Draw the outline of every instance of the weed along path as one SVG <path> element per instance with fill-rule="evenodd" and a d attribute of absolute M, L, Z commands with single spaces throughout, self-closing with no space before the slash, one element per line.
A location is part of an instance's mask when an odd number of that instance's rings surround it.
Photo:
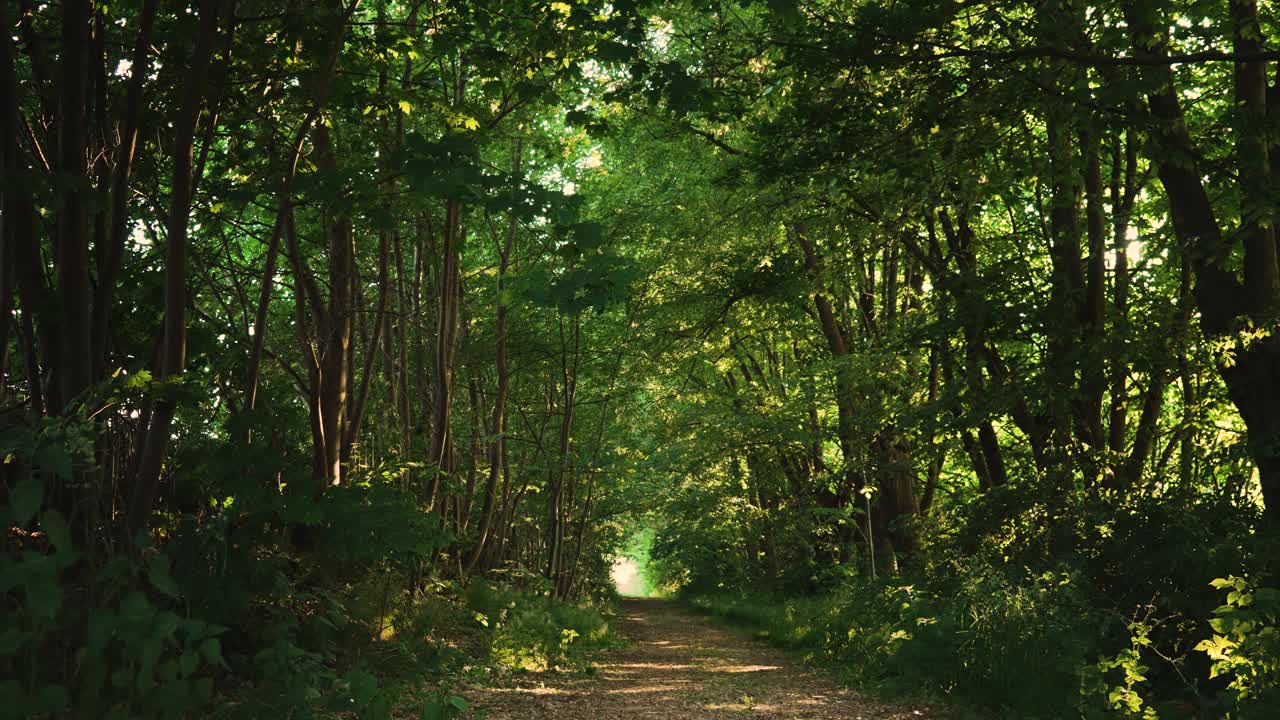
<path fill-rule="evenodd" d="M 550 673 L 518 677 L 510 687 L 473 688 L 466 693 L 476 709 L 492 720 L 586 720 L 758 718 L 772 720 L 892 720 L 942 717 L 934 711 L 887 706 L 838 687 L 833 681 L 775 649 L 716 626 L 670 602 L 652 599 L 625 599 L 615 620 L 621 634 L 631 641 L 627 646 L 612 652 L 598 662 L 594 676 L 563 676 Z"/>

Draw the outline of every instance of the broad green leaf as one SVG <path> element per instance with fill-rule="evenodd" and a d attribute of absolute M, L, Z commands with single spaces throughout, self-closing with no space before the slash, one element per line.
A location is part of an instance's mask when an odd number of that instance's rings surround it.
<path fill-rule="evenodd" d="M 148 559 L 148 579 L 155 588 L 167 596 L 176 599 L 180 597 L 181 591 L 170 574 L 168 558 L 162 555 L 156 555 Z"/>
<path fill-rule="evenodd" d="M 43 497 L 43 488 L 40 480 L 35 477 L 29 476 L 19 481 L 12 489 L 9 497 L 10 517 L 11 521 L 20 526 L 25 525 L 34 517 L 41 505 Z"/>
<path fill-rule="evenodd" d="M 53 547 L 60 551 L 69 552 L 73 549 L 70 530 L 63 515 L 56 510 L 47 510 L 41 518 L 41 526 Z"/>

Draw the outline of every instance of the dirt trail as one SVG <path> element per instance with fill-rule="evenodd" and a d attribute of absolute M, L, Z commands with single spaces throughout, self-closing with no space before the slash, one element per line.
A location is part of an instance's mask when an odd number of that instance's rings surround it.
<path fill-rule="evenodd" d="M 513 687 L 468 690 L 468 698 L 492 720 L 586 720 L 758 718 L 772 720 L 880 720 L 942 717 L 935 711 L 887 706 L 839 688 L 832 680 L 767 646 L 711 624 L 668 601 L 631 599 L 623 601 L 616 621 L 619 631 L 632 641 L 627 647 L 613 652 L 599 662 L 596 677 L 564 677 L 550 674 L 520 678 Z"/>

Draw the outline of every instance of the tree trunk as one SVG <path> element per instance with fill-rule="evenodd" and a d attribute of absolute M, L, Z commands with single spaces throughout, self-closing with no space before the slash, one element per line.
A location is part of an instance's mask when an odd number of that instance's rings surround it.
<path fill-rule="evenodd" d="M 150 52 L 158 0 L 145 0 L 141 14 L 140 25 L 135 44 L 120 136 L 111 181 L 111 206 L 106 242 L 98 251 L 99 259 L 98 274 L 92 308 L 92 345 L 93 377 L 102 378 L 106 370 L 110 316 L 117 276 L 121 267 L 128 230 L 128 210 L 129 186 L 137 145 L 141 115 L 144 104 L 144 81 L 150 71 Z"/>
<path fill-rule="evenodd" d="M 1236 90 L 1246 127 L 1236 129 L 1238 154 L 1242 164 L 1240 181 L 1245 200 L 1244 284 L 1228 269 L 1232 246 L 1223 233 L 1203 183 L 1199 160 L 1188 132 L 1167 56 L 1168 31 L 1157 27 L 1151 9 L 1131 0 L 1123 6 L 1136 57 L 1151 63 L 1144 68 L 1151 87 L 1147 95 L 1152 135 L 1161 151 L 1151 157 L 1168 198 L 1175 233 L 1191 258 L 1196 282 L 1194 291 L 1204 333 L 1211 338 L 1234 335 L 1245 318 L 1266 323 L 1280 297 L 1274 234 L 1266 226 L 1269 202 L 1259 196 L 1270 169 L 1262 158 L 1246 156 L 1266 140 L 1247 121 L 1265 110 L 1265 98 L 1257 94 L 1256 68 L 1238 67 Z M 1220 366 L 1220 372 L 1248 430 L 1250 451 L 1259 471 L 1268 525 L 1280 528 L 1280 338 L 1274 335 L 1237 348 L 1233 364 Z M 1237 49 L 1252 47 L 1250 35 L 1258 34 L 1255 3 L 1232 0 Z"/>
<path fill-rule="evenodd" d="M 46 342 L 51 367 L 56 372 L 50 382 L 55 389 L 53 408 L 59 413 L 67 411 L 70 403 L 87 389 L 91 382 L 90 284 L 88 253 L 87 200 L 86 166 L 87 124 L 87 92 L 90 3 L 86 0 L 67 0 L 63 4 L 62 28 L 61 89 L 59 116 L 58 170 L 68 181 L 62 196 L 62 209 L 58 216 L 58 241 L 55 245 L 58 289 L 60 305 L 56 343 Z"/>
<path fill-rule="evenodd" d="M 552 583 L 556 597 L 561 596 L 563 563 L 565 518 L 564 493 L 570 454 L 577 385 L 577 374 L 580 355 L 580 320 L 574 316 L 571 348 L 565 338 L 563 316 L 559 317 L 559 328 L 561 347 L 561 420 L 558 445 L 559 453 L 558 466 L 552 473 L 548 499 L 549 511 L 549 521 L 547 533 L 548 557 L 545 575 Z"/>
<path fill-rule="evenodd" d="M 508 306 L 505 283 L 517 227 L 514 213 L 509 221 L 504 240 L 498 254 L 499 262 L 496 275 L 495 364 L 497 387 L 492 414 L 489 447 L 489 465 L 477 539 L 467 564 L 468 571 L 474 568 L 483 556 L 491 529 L 496 501 L 497 484 L 507 465 L 507 400 L 510 389 L 508 358 Z M 513 165 L 513 176 L 519 183 L 523 154 L 523 143 L 517 140 Z"/>
<path fill-rule="evenodd" d="M 1047 112 L 1047 129 L 1052 179 L 1052 205 L 1050 213 L 1050 253 L 1052 261 L 1052 278 L 1049 308 L 1048 345 L 1045 362 L 1048 393 L 1042 410 L 1048 431 L 1046 477 L 1050 492 L 1059 497 L 1071 492 L 1073 481 L 1071 464 L 1072 411 L 1071 399 L 1076 389 L 1075 364 L 1072 349 L 1080 338 L 1080 321 L 1084 310 L 1078 298 L 1084 289 L 1078 219 L 1079 189 L 1073 168 L 1075 157 L 1069 124 L 1061 108 L 1051 107 Z"/>
<path fill-rule="evenodd" d="M 856 387 L 847 363 L 839 361 L 850 353 L 845 338 L 845 332 L 838 320 L 831 300 L 826 291 L 823 276 L 825 270 L 812 241 L 807 236 L 807 227 L 797 225 L 792 234 L 804 253 L 806 268 L 815 285 L 813 300 L 824 336 L 831 354 L 840 364 L 837 369 L 837 380 L 838 435 L 845 467 L 844 485 L 850 496 L 862 489 L 862 475 L 858 470 L 858 464 L 861 460 L 856 451 Z"/>
<path fill-rule="evenodd" d="M 1112 208 L 1112 240 L 1115 259 L 1113 296 L 1116 340 L 1121 343 L 1121 350 L 1114 354 L 1111 360 L 1109 421 L 1108 430 L 1108 456 L 1112 458 L 1110 474 L 1115 474 L 1114 459 L 1124 450 L 1127 432 L 1127 382 L 1129 370 L 1129 295 L 1130 283 L 1128 263 L 1128 233 L 1133 205 L 1136 198 L 1137 142 L 1134 131 L 1130 130 L 1126 133 L 1122 158 L 1121 142 L 1118 136 L 1113 143 L 1110 197 Z"/>
<path fill-rule="evenodd" d="M 1092 485 L 1098 479 L 1106 445 L 1103 423 L 1103 398 L 1106 387 L 1105 363 L 1106 349 L 1104 345 L 1106 297 L 1106 239 L 1101 166 L 1101 146 L 1095 130 L 1088 129 L 1081 133 L 1080 144 L 1085 157 L 1084 181 L 1088 248 L 1086 257 L 1085 298 L 1081 323 L 1081 346 L 1076 352 L 1081 355 L 1079 389 L 1080 403 L 1077 413 L 1077 436 L 1084 447 L 1081 466 L 1086 485 Z"/>
<path fill-rule="evenodd" d="M 15 243 L 15 230 L 13 218 L 20 210 L 13 191 L 0 189 L 0 405 L 6 402 L 9 377 L 9 357 L 14 271 L 13 247 Z M 11 177 L 19 171 L 18 154 L 17 115 L 18 101 L 14 51 L 10 34 L 6 31 L 0 39 L 0 175 Z M 11 28 L 8 4 L 0 6 L 0 27 Z"/>
<path fill-rule="evenodd" d="M 441 270 L 437 295 L 437 332 L 434 377 L 434 398 L 431 458 L 436 467 L 429 482 L 426 493 L 428 507 L 435 507 L 441 482 L 453 473 L 453 440 L 451 430 L 451 413 L 454 378 L 454 360 L 458 331 L 461 284 L 460 270 L 462 238 L 462 206 L 459 200 L 449 199 L 446 204 Z"/>
<path fill-rule="evenodd" d="M 174 121 L 173 162 L 170 204 L 166 225 L 167 235 L 164 331 L 162 356 L 159 379 L 169 379 L 181 374 L 185 368 L 187 297 L 187 235 L 191 203 L 192 163 L 194 133 L 205 91 L 213 44 L 218 28 L 219 0 L 201 0 L 199 11 L 200 30 L 187 73 L 182 102 Z M 157 398 L 142 448 L 137 479 L 126 517 L 126 529 L 130 540 L 148 527 L 158 488 L 163 459 L 170 439 L 175 402 L 172 397 Z"/>
<path fill-rule="evenodd" d="M 328 244 L 328 276 L 330 292 L 328 309 L 318 315 L 323 321 L 317 327 L 319 384 L 317 389 L 323 474 L 320 479 L 324 486 L 341 484 L 342 478 L 343 443 L 347 435 L 346 430 L 351 332 L 352 298 L 351 294 L 354 252 L 351 218 L 340 209 L 327 228 Z M 338 167 L 326 124 L 317 124 L 313 132 L 319 168 L 332 171 Z"/>

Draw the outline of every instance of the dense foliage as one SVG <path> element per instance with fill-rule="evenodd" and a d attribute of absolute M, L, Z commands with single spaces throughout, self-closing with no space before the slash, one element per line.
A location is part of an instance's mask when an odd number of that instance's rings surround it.
<path fill-rule="evenodd" d="M 411 703 L 427 717 L 452 717 L 467 705 L 445 688 L 460 674 L 583 666 L 583 648 L 609 642 L 600 611 L 615 554 L 641 559 L 646 582 L 761 630 L 864 685 L 924 692 L 1019 717 L 1269 717 L 1280 704 L 1280 607 L 1274 559 L 1280 535 L 1280 263 L 1275 229 L 1280 7 L 1255 0 L 990 1 L 910 0 L 569 0 L 65 1 L 0 4 L 0 456 L 1 714 L 130 717 L 386 714 Z"/>
<path fill-rule="evenodd" d="M 661 395 L 644 433 L 656 439 L 647 466 L 667 477 L 656 509 L 651 572 L 713 612 L 737 618 L 862 683 L 949 697 L 1016 717 L 1142 716 L 1269 717 L 1275 713 L 1275 487 L 1278 277 L 1274 229 L 1275 7 L 1253 2 L 958 3 L 925 1 L 692 4 L 663 8 L 666 40 L 648 58 L 666 91 L 659 108 L 609 117 L 605 156 L 622 164 L 602 190 L 625 227 L 642 228 L 658 251 L 654 336 L 671 338 L 654 378 Z"/>
<path fill-rule="evenodd" d="M 3 4 L 3 306 L 0 310 L 0 453 L 3 457 L 0 662 L 1 714 L 180 718 L 213 708 L 232 717 L 302 716 L 350 709 L 370 718 L 416 702 L 428 717 L 456 714 L 461 703 L 420 697 L 465 668 L 580 666 L 580 648 L 602 641 L 599 613 L 571 606 L 605 597 L 621 496 L 607 439 L 636 389 L 618 375 L 616 353 L 629 347 L 634 270 L 573 190 L 591 150 L 564 117 L 597 74 L 633 56 L 643 38 L 643 19 L 629 3 L 520 4 L 201 1 L 67 2 Z"/>

